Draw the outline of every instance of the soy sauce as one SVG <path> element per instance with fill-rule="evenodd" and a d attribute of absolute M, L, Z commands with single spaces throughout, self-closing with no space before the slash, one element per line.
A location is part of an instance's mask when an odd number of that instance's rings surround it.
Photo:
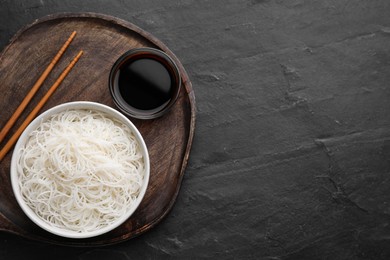
<path fill-rule="evenodd" d="M 168 103 L 172 97 L 172 93 L 175 83 L 168 68 L 161 61 L 151 58 L 141 58 L 127 61 L 119 67 L 115 80 L 121 96 L 128 105 L 139 110 L 157 110 Z"/>
<path fill-rule="evenodd" d="M 113 65 L 110 71 L 109 78 L 109 90 L 115 104 L 122 113 L 132 118 L 143 119 L 154 119 L 163 116 L 171 110 L 178 99 L 181 92 L 182 84 L 180 72 L 178 67 L 173 59 L 166 53 L 158 49 L 146 47 L 132 49 L 122 54 Z"/>

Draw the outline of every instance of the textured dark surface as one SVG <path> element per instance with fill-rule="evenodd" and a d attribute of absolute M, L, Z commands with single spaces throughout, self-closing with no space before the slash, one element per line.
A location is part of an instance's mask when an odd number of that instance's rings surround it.
<path fill-rule="evenodd" d="M 182 62 L 192 81 L 197 103 L 197 122 L 192 152 L 178 199 L 171 212 L 159 225 L 142 236 L 117 245 L 99 248 L 65 248 L 32 242 L 4 233 L 0 234 L 0 259 L 149 259 L 174 258 L 301 259 L 390 259 L 390 14 L 390 2 L 386 0 L 369 1 L 329 0 L 306 1 L 302 0 L 270 1 L 265 0 L 229 1 L 222 0 L 142 1 L 45 1 L 0 0 L 0 47 L 4 47 L 17 30 L 41 16 L 58 12 L 92 11 L 113 15 L 133 23 L 157 37 L 171 49 Z"/>

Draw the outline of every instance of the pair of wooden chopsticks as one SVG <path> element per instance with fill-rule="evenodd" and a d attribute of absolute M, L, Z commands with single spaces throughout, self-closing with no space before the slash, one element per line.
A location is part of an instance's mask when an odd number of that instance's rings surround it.
<path fill-rule="evenodd" d="M 24 110 L 33 97 L 49 74 L 60 59 L 74 38 L 77 33 L 74 31 L 58 52 L 51 62 L 33 86 L 14 113 L 3 128 L 0 133 L 0 143 L 4 139 L 6 135 Z M 27 117 L 24 121 L 5 145 L 0 151 L 0 162 L 16 142 L 19 137 L 28 125 L 35 117 L 43 106 L 68 74 L 73 67 L 79 59 L 83 53 L 81 50 L 77 55 L 62 72 L 55 82 L 49 89 L 37 105 Z"/>

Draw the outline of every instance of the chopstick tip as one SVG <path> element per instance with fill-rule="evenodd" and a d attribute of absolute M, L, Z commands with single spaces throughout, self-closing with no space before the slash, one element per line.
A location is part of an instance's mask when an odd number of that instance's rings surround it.
<path fill-rule="evenodd" d="M 77 62 L 79 60 L 83 53 L 82 49 L 80 52 L 79 50 L 79 52 L 75 57 L 73 61 L 73 62 Z"/>
<path fill-rule="evenodd" d="M 69 39 L 73 39 L 76 35 L 76 31 L 73 31 L 70 36 Z"/>

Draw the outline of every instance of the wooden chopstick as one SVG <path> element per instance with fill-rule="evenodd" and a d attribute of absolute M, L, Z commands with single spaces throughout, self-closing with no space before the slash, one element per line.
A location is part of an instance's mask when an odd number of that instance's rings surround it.
<path fill-rule="evenodd" d="M 64 79 L 82 55 L 83 51 L 80 51 L 78 54 L 70 63 L 64 70 L 59 77 L 46 93 L 42 99 L 41 99 L 37 105 L 27 117 L 25 120 L 13 135 L 6 144 L 0 151 L 0 162 L 16 142 L 19 137 L 27 126 L 33 120 L 40 110 Z"/>
<path fill-rule="evenodd" d="M 45 70 L 38 79 L 33 86 L 29 92 L 25 97 L 19 106 L 15 111 L 1 131 L 0 134 L 0 144 L 4 138 L 26 107 L 38 90 L 42 84 L 54 67 L 68 47 L 74 38 L 76 34 L 76 31 L 74 31 L 63 45 L 56 55 L 52 60 Z"/>

